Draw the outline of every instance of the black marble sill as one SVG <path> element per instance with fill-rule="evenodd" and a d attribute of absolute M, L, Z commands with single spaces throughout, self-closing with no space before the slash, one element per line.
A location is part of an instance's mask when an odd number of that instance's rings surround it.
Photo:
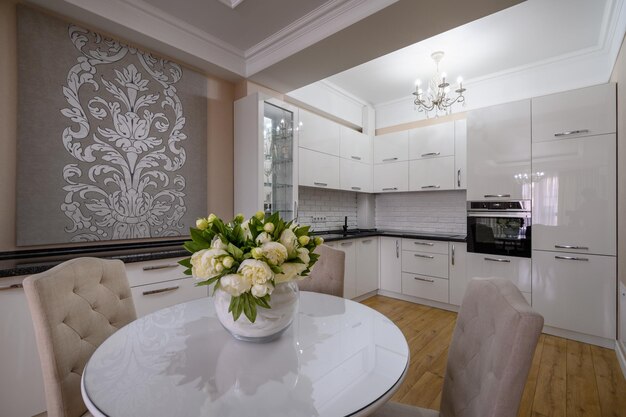
<path fill-rule="evenodd" d="M 314 235 L 321 236 L 324 240 L 330 242 L 351 239 L 378 236 L 397 237 L 401 238 L 420 239 L 437 241 L 460 242 L 466 242 L 466 236 L 458 234 L 448 233 L 422 232 L 413 232 L 393 230 L 379 230 L 375 229 L 367 230 L 353 229 L 345 233 L 341 230 L 313 232 Z"/>

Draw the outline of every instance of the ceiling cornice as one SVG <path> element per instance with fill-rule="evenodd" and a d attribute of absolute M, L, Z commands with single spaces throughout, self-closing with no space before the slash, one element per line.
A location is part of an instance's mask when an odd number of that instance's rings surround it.
<path fill-rule="evenodd" d="M 245 0 L 218 0 L 222 3 L 226 5 L 232 9 L 234 9 Z"/>

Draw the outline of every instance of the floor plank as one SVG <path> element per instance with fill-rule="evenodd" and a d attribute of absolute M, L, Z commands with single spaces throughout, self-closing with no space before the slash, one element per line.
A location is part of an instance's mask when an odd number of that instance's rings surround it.
<path fill-rule="evenodd" d="M 603 417 L 626 417 L 626 382 L 621 371 L 614 351 L 596 346 L 591 346 L 591 350 L 593 361 L 601 408 Z"/>
<path fill-rule="evenodd" d="M 518 417 L 531 417 L 533 401 L 537 384 L 537 380 L 543 348 L 545 335 L 540 335 L 527 380 L 520 404 L 520 407 L 518 411 Z"/>
<path fill-rule="evenodd" d="M 566 365 L 567 374 L 566 377 L 566 394 L 567 416 L 584 417 L 601 417 L 600 405 L 590 345 L 570 340 L 567 340 L 566 345 L 567 352 Z"/>

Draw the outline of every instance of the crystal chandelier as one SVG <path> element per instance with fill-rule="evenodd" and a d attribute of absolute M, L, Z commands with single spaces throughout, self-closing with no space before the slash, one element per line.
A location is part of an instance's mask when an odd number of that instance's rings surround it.
<path fill-rule="evenodd" d="M 412 94 L 416 96 L 414 102 L 419 112 L 425 112 L 427 118 L 430 111 L 435 111 L 435 116 L 439 116 L 441 112 L 445 114 L 450 114 L 452 105 L 457 102 L 465 104 L 465 98 L 463 94 L 466 90 L 463 86 L 461 77 L 457 77 L 457 89 L 455 90 L 456 96 L 452 97 L 448 95 L 452 89 L 446 79 L 447 76 L 445 72 L 440 73 L 439 68 L 439 64 L 444 56 L 444 51 L 437 51 L 431 54 L 431 58 L 435 61 L 436 67 L 436 75 L 429 81 L 426 93 L 421 87 L 421 80 L 417 79 L 415 83 L 415 90 Z"/>

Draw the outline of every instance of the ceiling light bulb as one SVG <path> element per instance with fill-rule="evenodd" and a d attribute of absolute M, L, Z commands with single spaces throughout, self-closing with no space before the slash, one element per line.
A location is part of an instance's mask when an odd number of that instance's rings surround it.
<path fill-rule="evenodd" d="M 463 79 L 460 75 L 457 79 L 457 83 L 460 85 L 461 83 L 462 85 Z"/>
<path fill-rule="evenodd" d="M 441 76 L 444 80 L 447 76 L 448 75 L 444 72 L 443 73 L 442 71 Z"/>
<path fill-rule="evenodd" d="M 421 79 L 416 79 L 415 82 L 415 86 L 419 87 L 420 85 L 421 87 Z"/>

